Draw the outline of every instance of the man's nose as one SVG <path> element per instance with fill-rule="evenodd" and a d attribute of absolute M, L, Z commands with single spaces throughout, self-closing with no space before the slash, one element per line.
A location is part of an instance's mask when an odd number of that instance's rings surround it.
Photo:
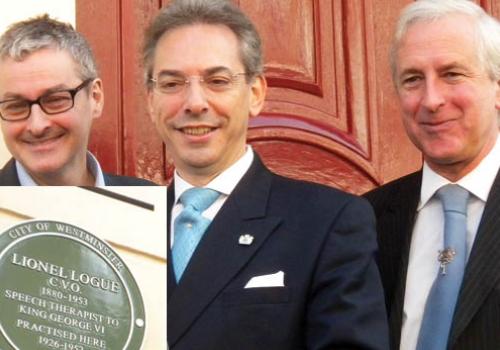
<path fill-rule="evenodd" d="M 443 88 L 439 83 L 439 82 L 434 79 L 427 79 L 426 81 L 424 95 L 422 101 L 422 105 L 427 109 L 432 112 L 438 111 L 441 106 L 445 104 L 445 100 Z"/>
<path fill-rule="evenodd" d="M 44 133 L 46 129 L 50 127 L 51 123 L 50 119 L 47 115 L 41 108 L 38 104 L 34 104 L 31 106 L 31 110 L 29 118 L 27 120 L 28 125 L 27 126 L 28 130 L 34 135 L 40 135 Z"/>
<path fill-rule="evenodd" d="M 196 78 L 191 78 L 189 84 L 187 84 L 186 88 L 185 113 L 190 114 L 202 114 L 208 112 L 208 103 L 207 99 L 206 92 L 203 86 L 203 82 Z"/>

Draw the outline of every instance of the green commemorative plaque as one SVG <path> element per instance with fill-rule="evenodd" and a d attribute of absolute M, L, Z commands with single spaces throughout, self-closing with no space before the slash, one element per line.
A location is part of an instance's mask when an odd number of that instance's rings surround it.
<path fill-rule="evenodd" d="M 73 225 L 55 221 L 34 220 L 24 222 L 10 228 L 0 234 L 0 350 L 139 350 L 143 341 L 145 328 L 145 315 L 143 301 L 138 287 L 132 275 L 122 260 L 110 246 L 90 233 Z"/>

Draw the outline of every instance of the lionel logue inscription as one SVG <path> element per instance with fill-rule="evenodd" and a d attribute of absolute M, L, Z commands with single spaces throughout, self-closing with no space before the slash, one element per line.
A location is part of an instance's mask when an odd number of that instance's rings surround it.
<path fill-rule="evenodd" d="M 145 324 L 144 306 L 138 287 L 130 272 L 121 259 L 110 246 L 93 235 L 75 226 L 60 222 L 35 220 L 24 222 L 8 229 L 0 235 L 0 339 L 0 350 L 49 349 L 70 350 L 139 350 L 144 336 Z"/>

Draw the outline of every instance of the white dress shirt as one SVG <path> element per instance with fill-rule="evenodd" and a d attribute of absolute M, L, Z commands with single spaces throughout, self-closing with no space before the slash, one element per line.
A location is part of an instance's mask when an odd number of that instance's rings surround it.
<path fill-rule="evenodd" d="M 438 251 L 443 249 L 444 216 L 440 200 L 434 196 L 435 191 L 451 182 L 435 172 L 424 162 L 420 202 L 417 209 L 417 215 L 411 241 L 404 304 L 400 350 L 414 350 L 417 344 L 418 336 L 428 295 L 439 270 Z M 470 254 L 488 195 L 500 167 L 500 139 L 498 136 L 495 146 L 476 168 L 456 183 L 470 192 L 467 208 L 467 259 Z"/>
<path fill-rule="evenodd" d="M 251 166 L 254 158 L 254 154 L 251 146 L 248 145 L 245 153 L 240 159 L 227 169 L 220 174 L 204 187 L 212 189 L 217 191 L 221 194 L 214 203 L 201 214 L 212 221 L 227 199 L 241 179 Z M 183 206 L 179 201 L 180 196 L 186 191 L 194 186 L 183 180 L 176 171 L 174 175 L 175 191 L 175 203 L 172 209 L 170 232 L 173 232 L 174 224 L 175 220 L 182 210 Z M 173 247 L 174 239 L 174 235 L 170 235 L 170 247 Z"/>
<path fill-rule="evenodd" d="M 99 163 L 93 154 L 87 151 L 87 166 L 90 171 L 95 178 L 95 187 L 104 187 L 105 183 L 103 173 Z M 38 185 L 29 174 L 22 164 L 16 160 L 15 163 L 19 181 L 21 186 L 38 186 Z"/>

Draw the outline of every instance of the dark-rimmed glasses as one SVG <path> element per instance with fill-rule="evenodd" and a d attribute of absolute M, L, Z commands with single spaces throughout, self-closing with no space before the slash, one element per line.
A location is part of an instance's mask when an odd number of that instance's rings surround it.
<path fill-rule="evenodd" d="M 6 121 L 18 121 L 28 119 L 31 113 L 31 108 L 34 104 L 38 104 L 44 113 L 48 115 L 52 115 L 65 112 L 73 108 L 75 95 L 93 80 L 95 78 L 89 78 L 73 89 L 69 89 L 57 91 L 49 92 L 41 96 L 35 100 L 31 100 L 19 98 L 8 99 L 0 102 L 0 118 Z"/>

